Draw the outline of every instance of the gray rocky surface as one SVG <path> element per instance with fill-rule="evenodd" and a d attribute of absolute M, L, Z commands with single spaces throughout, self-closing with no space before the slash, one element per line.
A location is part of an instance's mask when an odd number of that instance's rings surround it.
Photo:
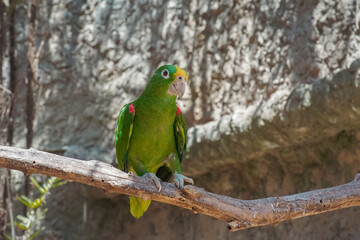
<path fill-rule="evenodd" d="M 152 72 L 161 64 L 176 63 L 191 73 L 187 93 L 179 102 L 190 128 L 188 154 L 183 163 L 184 174 L 193 177 L 196 185 L 210 191 L 244 199 L 250 199 L 288 194 L 341 184 L 351 180 L 360 168 L 360 85 L 359 71 L 360 43 L 359 31 L 355 27 L 355 1 L 346 0 L 300 1 L 277 0 L 213 1 L 209 0 L 173 1 L 123 1 L 119 0 L 99 1 L 52 1 L 41 1 L 38 9 L 37 34 L 37 47 L 43 39 L 45 44 L 41 55 L 35 94 L 36 101 L 35 135 L 32 147 L 82 159 L 96 159 L 115 164 L 114 131 L 119 110 L 123 105 L 139 96 Z M 109 196 L 95 189 L 71 183 L 55 191 L 48 203 L 49 210 L 46 222 L 47 232 L 43 239 L 270 239 L 352 239 L 360 237 L 358 225 L 359 210 L 354 208 L 296 220 L 278 225 L 246 230 L 235 233 L 227 232 L 225 224 L 205 216 L 197 215 L 185 210 L 154 202 L 144 217 L 137 221 L 130 217 L 127 196 Z M 24 93 L 19 89 L 15 140 L 16 146 L 25 146 L 24 111 Z M 25 69 L 22 65 L 26 35 L 24 23 L 18 22 L 18 78 L 22 77 Z M 83 218 L 84 204 L 87 210 L 86 223 Z"/>

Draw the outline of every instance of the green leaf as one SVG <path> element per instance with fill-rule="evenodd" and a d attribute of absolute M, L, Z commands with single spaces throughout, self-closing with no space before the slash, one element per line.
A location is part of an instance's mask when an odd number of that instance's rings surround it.
<path fill-rule="evenodd" d="M 43 185 L 44 190 L 45 188 L 46 193 L 52 188 L 54 183 L 55 183 L 57 178 L 55 177 L 51 177 L 48 179 L 47 180 Z"/>
<path fill-rule="evenodd" d="M 45 192 L 45 191 L 38 183 L 34 178 L 30 176 L 31 177 L 29 177 L 32 182 L 36 187 L 40 193 L 40 194 L 44 194 Z"/>
<path fill-rule="evenodd" d="M 30 229 L 32 224 L 35 220 L 34 216 L 30 214 L 29 217 L 24 217 L 26 216 L 19 215 L 15 218 L 18 220 L 13 222 L 15 222 L 15 225 L 24 230 L 26 230 Z"/>
<path fill-rule="evenodd" d="M 27 211 L 26 217 L 21 215 L 17 216 L 14 222 L 16 226 L 30 233 L 34 233 L 27 239 L 33 239 L 45 228 L 37 229 L 39 230 L 34 229 L 33 225 L 38 222 L 38 223 L 42 224 L 42 220 L 45 218 L 45 214 L 47 211 L 47 209 L 42 209 L 47 195 L 52 188 L 66 184 L 68 182 L 59 178 L 53 177 L 48 178 L 40 187 L 39 183 L 31 176 L 30 179 L 39 192 L 41 196 L 33 200 L 32 200 L 25 196 L 17 197 L 18 200 L 28 208 L 28 213 Z M 9 235 L 7 240 L 14 240 Z"/>
<path fill-rule="evenodd" d="M 53 183 L 53 188 L 64 185 L 68 182 L 67 181 L 63 181 L 65 180 L 58 182 L 54 184 Z"/>
<path fill-rule="evenodd" d="M 46 207 L 42 212 L 42 214 L 45 214 L 48 210 Z"/>
<path fill-rule="evenodd" d="M 45 193 L 49 192 L 49 190 L 55 187 L 61 186 L 67 183 L 67 181 L 65 181 L 59 178 L 54 177 L 50 177 L 42 186 L 45 192 Z"/>
<path fill-rule="evenodd" d="M 21 221 L 29 221 L 29 218 L 21 215 L 17 215 L 17 217 L 16 218 Z"/>
<path fill-rule="evenodd" d="M 9 235 L 5 233 L 4 234 L 7 240 L 16 240 L 14 239 Z"/>
<path fill-rule="evenodd" d="M 31 206 L 30 208 L 35 209 L 42 206 L 43 202 L 43 197 L 39 197 L 41 198 L 38 198 L 32 201 Z"/>
<path fill-rule="evenodd" d="M 27 207 L 30 208 L 31 208 L 32 201 L 27 197 L 24 195 L 20 196 L 22 197 L 17 197 L 18 200 Z"/>
<path fill-rule="evenodd" d="M 30 236 L 29 240 L 31 240 L 37 236 L 43 229 L 40 229 L 38 230 Z"/>
<path fill-rule="evenodd" d="M 26 225 L 18 222 L 16 221 L 14 221 L 15 225 L 18 227 L 23 230 L 27 230 L 28 229 Z"/>
<path fill-rule="evenodd" d="M 28 218 L 21 215 L 19 215 L 16 217 L 18 221 L 14 221 L 16 226 L 23 230 L 27 230 L 29 229 L 31 224 L 31 220 Z"/>

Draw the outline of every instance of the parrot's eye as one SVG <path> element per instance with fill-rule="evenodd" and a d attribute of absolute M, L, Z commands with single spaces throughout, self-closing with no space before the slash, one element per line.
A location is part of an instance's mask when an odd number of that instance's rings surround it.
<path fill-rule="evenodd" d="M 165 79 L 168 79 L 169 77 L 169 71 L 166 69 L 162 71 L 161 74 Z"/>

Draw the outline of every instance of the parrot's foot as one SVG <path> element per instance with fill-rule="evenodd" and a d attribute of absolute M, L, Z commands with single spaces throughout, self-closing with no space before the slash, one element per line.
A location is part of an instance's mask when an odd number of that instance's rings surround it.
<path fill-rule="evenodd" d="M 172 182 L 174 182 L 176 186 L 180 189 L 182 189 L 184 186 L 184 182 L 187 182 L 193 185 L 194 183 L 193 179 L 185 176 L 181 174 L 175 173 L 173 178 Z"/>
<path fill-rule="evenodd" d="M 150 179 L 153 180 L 153 181 L 158 189 L 158 192 L 160 192 L 162 188 L 161 181 L 154 173 L 147 173 L 142 176 Z"/>

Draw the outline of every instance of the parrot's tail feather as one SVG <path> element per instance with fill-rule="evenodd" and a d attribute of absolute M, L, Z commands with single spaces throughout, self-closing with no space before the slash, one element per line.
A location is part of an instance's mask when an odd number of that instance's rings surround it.
<path fill-rule="evenodd" d="M 143 214 L 148 208 L 151 202 L 151 200 L 145 200 L 139 197 L 129 196 L 130 200 L 130 211 L 132 215 L 136 218 L 140 218 Z"/>

